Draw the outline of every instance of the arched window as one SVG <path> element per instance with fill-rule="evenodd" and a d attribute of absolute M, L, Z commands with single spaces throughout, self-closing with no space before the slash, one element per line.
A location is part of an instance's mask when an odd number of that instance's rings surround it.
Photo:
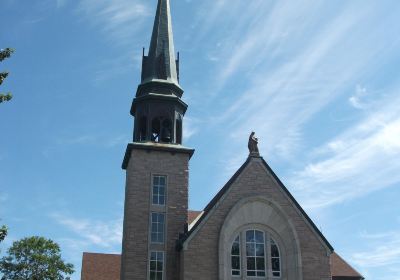
<path fill-rule="evenodd" d="M 277 242 L 272 237 L 270 233 L 255 229 L 249 229 L 239 233 L 232 244 L 230 255 L 231 265 L 231 274 L 233 279 L 278 279 L 282 276 L 281 269 L 281 260 L 280 251 Z M 242 278 L 239 277 L 243 274 Z M 245 252 L 242 255 L 241 252 Z"/>
<path fill-rule="evenodd" d="M 173 139 L 172 130 L 172 123 L 170 119 L 166 117 L 157 117 L 152 120 L 152 126 L 151 141 L 157 142 L 170 143 L 171 143 Z"/>
<path fill-rule="evenodd" d="M 155 142 L 160 142 L 160 138 L 161 126 L 160 119 L 158 118 L 154 118 L 152 121 L 152 129 L 151 140 Z"/>
<path fill-rule="evenodd" d="M 172 125 L 170 120 L 168 119 L 164 119 L 162 123 L 162 132 L 161 141 L 167 143 L 173 142 L 172 141 Z"/>

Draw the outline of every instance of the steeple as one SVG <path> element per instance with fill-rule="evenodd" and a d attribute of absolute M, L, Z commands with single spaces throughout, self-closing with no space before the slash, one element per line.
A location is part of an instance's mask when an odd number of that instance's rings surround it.
<path fill-rule="evenodd" d="M 175 56 L 172 27 L 170 8 L 170 0 L 158 0 L 158 3 L 151 40 L 148 56 L 143 55 L 142 74 L 142 83 L 157 80 L 165 80 L 171 83 L 179 84 L 179 60 L 176 60 Z"/>
<path fill-rule="evenodd" d="M 188 180 L 189 160 L 195 151 L 182 145 L 183 120 L 187 106 L 181 99 L 183 91 L 179 85 L 178 61 L 175 60 L 170 11 L 170 0 L 158 0 L 157 8 L 149 52 L 147 56 L 143 53 L 142 72 L 141 82 L 137 89 L 136 95 L 132 103 L 131 114 L 135 119 L 134 123 L 133 142 L 128 144 L 123 161 L 122 168 L 126 170 L 126 183 L 121 264 L 121 280 L 149 280 L 178 279 L 180 274 L 179 267 L 179 253 L 176 249 L 178 239 L 181 233 L 185 231 L 188 215 Z"/>
<path fill-rule="evenodd" d="M 148 57 L 143 52 L 142 71 L 142 77 L 132 104 L 131 113 L 135 118 L 135 125 L 133 138 L 134 142 L 154 142 L 162 144 L 173 144 L 182 145 L 182 133 L 183 117 L 188 106 L 181 99 L 183 91 L 179 84 L 179 60 L 175 59 L 174 48 L 169 0 L 158 0 L 158 4 L 154 24 Z"/>

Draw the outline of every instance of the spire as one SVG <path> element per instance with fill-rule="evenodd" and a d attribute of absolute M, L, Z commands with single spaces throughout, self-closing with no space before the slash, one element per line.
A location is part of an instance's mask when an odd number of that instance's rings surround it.
<path fill-rule="evenodd" d="M 179 84 L 179 61 L 175 59 L 174 47 L 170 9 L 170 0 L 158 0 L 157 12 L 156 13 L 153 30 L 148 56 L 143 56 L 142 75 L 142 83 L 143 83 L 155 80 L 166 80 L 172 83 Z"/>

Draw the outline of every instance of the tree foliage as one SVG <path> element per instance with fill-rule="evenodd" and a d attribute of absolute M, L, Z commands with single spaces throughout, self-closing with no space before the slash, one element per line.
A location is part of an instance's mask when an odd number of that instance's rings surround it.
<path fill-rule="evenodd" d="M 70 275 L 74 272 L 73 265 L 63 261 L 61 257 L 61 251 L 59 245 L 51 240 L 41 237 L 35 236 L 33 237 L 25 238 L 15 242 L 13 244 L 8 250 L 6 255 L 0 261 L 0 271 L 3 275 L 1 280 L 68 280 Z"/>
<path fill-rule="evenodd" d="M 0 52 L 0 62 L 7 58 L 9 58 L 14 51 L 14 50 L 10 48 L 5 48 L 7 49 L 1 49 Z M 11 93 L 5 93 L 7 94 L 1 93 L 0 94 L 0 103 L 5 102 L 3 101 L 8 101 L 12 99 L 12 97 Z M 0 85 L 2 84 L 7 77 L 9 73 L 7 72 L 0 72 Z"/>
<path fill-rule="evenodd" d="M 4 225 L 0 227 L 0 242 L 2 242 L 5 238 L 7 236 L 8 228 Z"/>

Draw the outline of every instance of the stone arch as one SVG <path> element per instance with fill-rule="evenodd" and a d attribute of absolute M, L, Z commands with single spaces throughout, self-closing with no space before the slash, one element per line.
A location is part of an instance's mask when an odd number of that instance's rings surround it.
<path fill-rule="evenodd" d="M 252 227 L 259 228 L 268 231 L 279 243 L 282 253 L 282 280 L 302 280 L 302 267 L 299 240 L 297 233 L 293 224 L 289 217 L 285 214 L 281 207 L 267 197 L 261 196 L 244 198 L 237 202 L 227 215 L 221 228 L 219 239 L 219 280 L 223 280 L 232 279 L 231 275 L 229 259 L 229 252 L 233 240 L 242 229 Z"/>

